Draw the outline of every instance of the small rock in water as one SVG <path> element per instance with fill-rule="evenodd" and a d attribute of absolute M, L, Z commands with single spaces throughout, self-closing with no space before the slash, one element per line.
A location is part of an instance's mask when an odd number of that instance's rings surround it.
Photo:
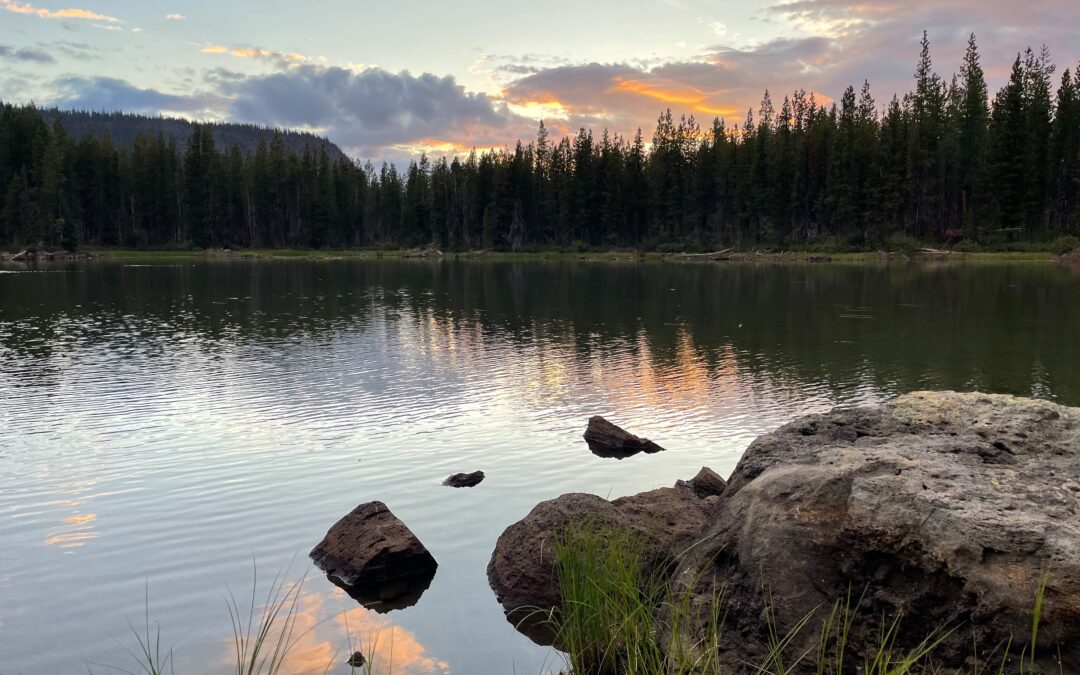
<path fill-rule="evenodd" d="M 363 666 L 366 662 L 366 658 L 364 656 L 360 651 L 355 651 L 346 663 L 353 668 L 358 668 Z"/>
<path fill-rule="evenodd" d="M 663 451 L 662 447 L 647 439 L 636 436 L 599 416 L 595 416 L 590 419 L 586 430 L 583 436 L 593 453 L 603 457 L 612 457 L 620 459 L 634 455 L 640 452 L 653 453 Z"/>
<path fill-rule="evenodd" d="M 477 471 L 470 473 L 459 473 L 451 475 L 443 481 L 442 485 L 457 488 L 464 488 L 473 487 L 477 485 L 485 479 L 485 475 L 483 471 Z"/>

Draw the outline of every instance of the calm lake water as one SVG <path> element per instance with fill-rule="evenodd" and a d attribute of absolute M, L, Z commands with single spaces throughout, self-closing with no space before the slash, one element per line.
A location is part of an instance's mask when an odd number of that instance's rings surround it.
<path fill-rule="evenodd" d="M 541 500 L 576 490 L 614 497 L 668 485 L 707 464 L 726 476 L 752 438 L 802 414 L 880 400 L 915 389 L 972 389 L 1030 395 L 1080 406 L 1080 277 L 1052 264 L 805 265 L 379 261 L 330 262 L 184 262 L 145 265 L 111 262 L 38 269 L 5 267 L 0 283 L 0 673 L 109 673 L 108 665 L 135 670 L 129 651 L 138 648 L 128 623 L 142 630 L 147 610 L 181 673 L 228 673 L 232 647 L 226 589 L 249 599 L 253 580 L 262 594 L 275 574 L 306 578 L 300 592 L 296 647 L 286 665 L 294 673 L 346 672 L 347 642 L 377 643 L 378 672 L 401 674 L 532 674 L 561 666 L 558 655 L 519 636 L 506 621 L 486 582 L 485 566 L 499 532 Z M 381 614 L 363 608 L 308 565 L 306 554 L 336 520 L 360 502 L 382 499 L 420 537 L 441 565 L 431 587 L 412 608 Z M 595 413 L 660 442 L 669 451 L 617 461 L 591 455 L 580 434 Z M 471 491 L 440 487 L 447 474 L 480 469 L 489 477 Z"/>

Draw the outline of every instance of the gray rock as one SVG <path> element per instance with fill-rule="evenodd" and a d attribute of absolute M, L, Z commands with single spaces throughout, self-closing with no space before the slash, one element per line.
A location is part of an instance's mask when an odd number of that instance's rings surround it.
<path fill-rule="evenodd" d="M 372 602 L 389 602 L 400 596 L 409 596 L 412 603 L 420 596 L 415 589 L 426 589 L 437 568 L 437 562 L 407 526 L 392 514 L 384 503 L 376 501 L 359 505 L 330 528 L 325 537 L 309 554 L 317 566 L 325 572 L 332 581 L 346 589 L 357 599 L 367 599 Z"/>
<path fill-rule="evenodd" d="M 467 488 L 476 486 L 485 479 L 485 475 L 483 471 L 476 471 L 471 473 L 459 473 L 451 475 L 443 481 L 442 485 L 458 488 Z"/>
<path fill-rule="evenodd" d="M 960 626 L 934 654 L 941 667 L 959 667 L 975 645 L 982 656 L 1001 649 L 1011 637 L 1017 654 L 1030 636 L 1034 597 L 1045 569 L 1049 574 L 1038 640 L 1039 656 L 1050 659 L 1060 651 L 1064 664 L 1080 662 L 1080 410 L 1041 401 L 997 395 L 918 392 L 880 406 L 843 410 L 802 418 L 756 440 L 740 460 L 719 505 L 697 543 L 684 555 L 674 577 L 703 602 L 722 584 L 725 590 L 727 641 L 720 650 L 751 664 L 766 652 L 763 589 L 768 589 L 780 635 L 791 629 L 803 617 L 816 612 L 815 623 L 796 638 L 791 653 L 815 646 L 825 614 L 852 589 L 856 597 L 867 588 L 850 641 L 854 661 L 862 662 L 861 647 L 876 644 L 874 617 L 904 615 L 897 645 L 911 647 L 938 626 Z"/>

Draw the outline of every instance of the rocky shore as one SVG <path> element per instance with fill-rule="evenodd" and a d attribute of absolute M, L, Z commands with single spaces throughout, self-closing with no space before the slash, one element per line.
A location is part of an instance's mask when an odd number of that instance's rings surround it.
<path fill-rule="evenodd" d="M 1034 665 L 1055 672 L 1080 672 L 1080 434 L 1080 410 L 1048 402 L 1000 395 L 916 392 L 879 406 L 840 410 L 802 418 L 754 441 L 726 483 L 708 470 L 689 482 L 611 501 L 590 495 L 570 494 L 540 504 L 500 536 L 487 569 L 490 584 L 510 616 L 525 609 L 558 610 L 561 593 L 552 555 L 553 541 L 573 522 L 589 521 L 632 531 L 644 542 L 651 563 L 694 600 L 705 622 L 721 589 L 727 618 L 718 651 L 731 672 L 753 671 L 769 651 L 771 631 L 785 636 L 808 617 L 811 628 L 794 634 L 792 652 L 812 651 L 820 637 L 819 627 L 837 602 L 849 597 L 857 612 L 870 620 L 853 622 L 849 637 L 852 664 L 866 662 L 861 649 L 877 644 L 883 617 L 898 618 L 895 646 L 910 649 L 936 630 L 941 641 L 933 656 L 937 668 L 971 671 L 973 655 L 1002 654 L 1007 644 L 1026 644 L 1031 635 L 1037 593 L 1043 588 Z M 689 635 L 700 625 L 679 627 Z"/>

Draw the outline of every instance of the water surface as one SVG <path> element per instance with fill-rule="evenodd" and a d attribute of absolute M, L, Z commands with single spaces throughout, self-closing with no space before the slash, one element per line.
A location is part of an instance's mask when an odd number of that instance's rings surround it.
<path fill-rule="evenodd" d="M 229 587 L 241 598 L 250 593 L 255 566 L 259 591 L 282 569 L 294 580 L 307 570 L 306 553 L 336 520 L 362 501 L 383 500 L 421 538 L 441 564 L 431 587 L 413 608 L 381 614 L 366 610 L 311 569 L 299 595 L 298 644 L 287 665 L 293 673 L 344 672 L 348 637 L 370 644 L 395 673 L 539 673 L 560 665 L 558 656 L 520 636 L 507 624 L 485 580 L 485 566 L 498 533 L 541 500 L 574 490 L 614 497 L 671 484 L 707 464 L 726 476 L 751 439 L 801 414 L 878 401 L 914 389 L 973 389 L 1036 396 L 1080 406 L 1080 277 L 1050 264 L 914 266 L 373 261 L 210 261 L 139 265 L 116 262 L 2 270 L 0 285 L 0 673 L 110 672 L 103 664 L 132 669 L 130 623 L 141 629 L 147 609 L 181 673 L 228 673 L 232 632 L 224 598 Z M 595 413 L 659 442 L 669 451 L 620 461 L 593 456 L 579 436 Z M 440 487 L 447 474 L 479 469 L 489 477 L 473 490 Z"/>

